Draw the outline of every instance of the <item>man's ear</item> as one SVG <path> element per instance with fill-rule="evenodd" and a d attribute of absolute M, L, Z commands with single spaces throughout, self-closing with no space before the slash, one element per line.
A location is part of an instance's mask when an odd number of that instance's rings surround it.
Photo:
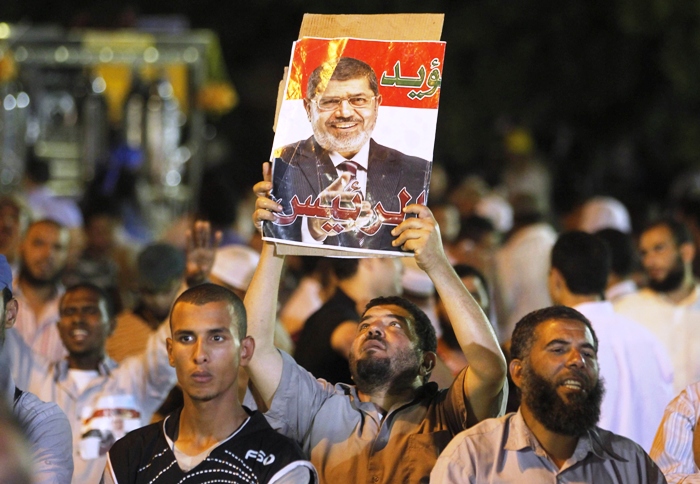
<path fill-rule="evenodd" d="M 253 355 L 255 348 L 255 342 L 252 336 L 246 336 L 240 343 L 240 366 L 248 366 L 249 363 Z"/>
<path fill-rule="evenodd" d="M 304 98 L 303 101 L 304 108 L 307 114 L 307 117 L 310 122 L 311 120 L 311 100 Z"/>
<path fill-rule="evenodd" d="M 5 329 L 10 328 L 14 326 L 18 313 L 18 301 L 13 298 L 5 305 Z"/>
<path fill-rule="evenodd" d="M 437 360 L 437 356 L 435 352 L 430 351 L 426 351 L 423 355 L 423 360 L 420 367 L 420 374 L 426 382 L 436 365 Z"/>
<path fill-rule="evenodd" d="M 695 256 L 695 248 L 693 244 L 689 242 L 680 245 L 679 250 L 683 262 L 687 264 L 692 262 Z"/>
<path fill-rule="evenodd" d="M 167 348 L 169 364 L 171 367 L 175 367 L 174 359 L 172 353 L 172 348 L 173 342 L 172 338 L 166 338 L 166 348 Z"/>
<path fill-rule="evenodd" d="M 556 305 L 561 299 L 561 295 L 563 291 L 566 287 L 565 281 L 560 271 L 556 268 L 552 267 L 549 272 L 548 279 L 548 287 L 551 299 Z"/>
<path fill-rule="evenodd" d="M 376 96 L 376 105 L 378 108 L 381 104 L 383 100 L 381 93 Z"/>
<path fill-rule="evenodd" d="M 509 369 L 511 377 L 515 385 L 519 388 L 521 388 L 522 377 L 523 367 L 522 361 L 518 359 L 513 359 L 509 365 Z"/>

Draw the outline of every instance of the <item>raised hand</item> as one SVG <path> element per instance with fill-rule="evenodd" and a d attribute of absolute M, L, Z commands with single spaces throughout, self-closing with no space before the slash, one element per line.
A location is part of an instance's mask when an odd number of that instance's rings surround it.
<path fill-rule="evenodd" d="M 428 273 L 439 264 L 447 262 L 442 243 L 439 227 L 429 208 L 423 205 L 412 204 L 405 207 L 404 212 L 408 214 L 416 214 L 417 217 L 406 218 L 403 222 L 396 227 L 390 232 L 397 238 L 391 243 L 395 247 L 400 247 L 406 251 L 413 251 L 418 266 Z"/>

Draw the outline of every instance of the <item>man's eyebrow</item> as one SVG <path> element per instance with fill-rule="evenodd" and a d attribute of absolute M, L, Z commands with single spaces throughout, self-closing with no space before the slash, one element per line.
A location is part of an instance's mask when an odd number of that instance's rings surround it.
<path fill-rule="evenodd" d="M 597 348 L 591 343 L 587 342 L 583 344 L 582 347 L 591 349 L 595 352 L 597 353 Z"/>
<path fill-rule="evenodd" d="M 367 315 L 363 316 L 360 322 L 364 322 L 365 320 L 370 319 L 374 317 L 381 318 L 387 317 L 399 320 L 403 323 L 408 325 L 410 322 L 409 318 L 399 315 L 393 313 L 389 313 L 384 315 L 378 316 Z"/>
<path fill-rule="evenodd" d="M 206 331 L 206 334 L 210 335 L 212 334 L 231 333 L 230 328 L 226 327 L 216 327 L 218 328 L 213 328 Z M 185 329 L 179 329 L 175 331 L 174 330 L 173 335 L 190 335 L 195 334 L 195 330 Z"/>
<path fill-rule="evenodd" d="M 556 345 L 570 345 L 571 343 L 570 341 L 562 339 L 555 339 L 551 341 L 544 347 L 546 348 Z"/>

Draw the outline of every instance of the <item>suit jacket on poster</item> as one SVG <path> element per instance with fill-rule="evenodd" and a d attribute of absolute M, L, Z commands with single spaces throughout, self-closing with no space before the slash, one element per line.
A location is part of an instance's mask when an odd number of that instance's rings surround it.
<path fill-rule="evenodd" d="M 291 213 L 291 198 L 296 194 L 302 203 L 310 195 L 313 200 L 339 176 L 327 152 L 311 138 L 283 147 L 279 156 L 275 160 L 273 175 L 273 196 L 280 201 L 286 214 Z M 365 200 L 369 201 L 373 208 L 380 200 L 387 211 L 400 212 L 400 202 L 397 196 L 404 186 L 412 197 L 409 204 L 414 202 L 423 190 L 427 188 L 430 177 L 430 162 L 420 158 L 406 155 L 398 151 L 378 144 L 371 138 L 369 151 L 367 181 Z M 390 233 L 393 226 L 383 225 L 375 235 L 369 236 L 359 233 L 344 232 L 337 236 L 330 236 L 325 240 L 324 245 L 340 245 L 346 247 L 397 251 L 401 249 L 391 246 L 392 237 Z M 301 241 L 301 216 L 292 225 L 284 226 L 266 223 L 264 227 L 264 236 L 294 241 Z"/>

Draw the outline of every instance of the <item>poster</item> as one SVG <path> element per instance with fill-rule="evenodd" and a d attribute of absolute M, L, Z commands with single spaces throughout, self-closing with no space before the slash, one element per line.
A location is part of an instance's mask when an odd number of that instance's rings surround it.
<path fill-rule="evenodd" d="M 348 38 L 326 39 L 306 37 L 294 43 L 271 155 L 273 166 L 273 189 L 271 194 L 284 208 L 273 222 L 266 222 L 263 229 L 264 239 L 301 248 L 297 253 L 308 254 L 371 256 L 382 255 L 407 255 L 393 246 L 390 231 L 404 219 L 402 208 L 411 203 L 427 204 L 444 56 L 445 43 L 437 41 L 389 41 Z"/>

